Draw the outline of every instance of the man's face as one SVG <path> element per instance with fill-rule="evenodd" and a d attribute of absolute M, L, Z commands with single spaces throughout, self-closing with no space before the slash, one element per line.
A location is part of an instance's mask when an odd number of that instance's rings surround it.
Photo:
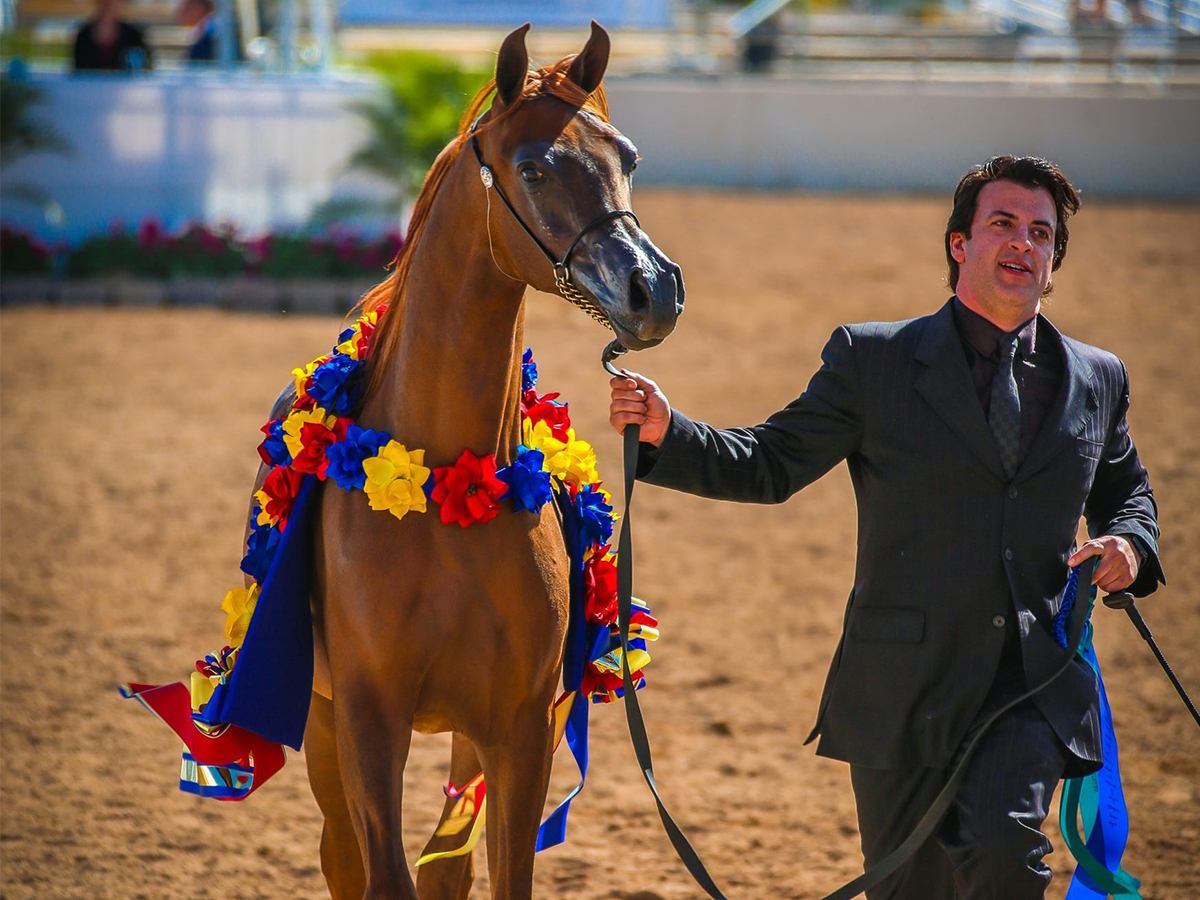
<path fill-rule="evenodd" d="M 969 238 L 960 233 L 951 233 L 950 252 L 959 265 L 958 295 L 984 308 L 1013 311 L 1024 309 L 1035 310 L 1050 281 L 1056 223 L 1054 201 L 1047 190 L 1006 181 L 995 181 L 985 185 L 979 193 Z"/>

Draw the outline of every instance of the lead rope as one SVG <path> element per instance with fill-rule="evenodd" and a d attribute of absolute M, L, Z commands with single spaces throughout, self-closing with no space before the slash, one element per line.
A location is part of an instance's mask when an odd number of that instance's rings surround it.
<path fill-rule="evenodd" d="M 642 774 L 654 797 L 663 826 L 677 854 L 698 885 L 714 900 L 728 900 L 715 883 L 698 855 L 663 803 L 657 787 L 647 732 L 629 667 L 629 634 L 632 602 L 632 569 L 631 505 L 639 450 L 640 425 L 630 424 L 625 427 L 623 434 L 624 489 L 625 499 L 618 544 L 618 608 L 624 702 L 631 739 Z M 893 873 L 931 836 L 947 812 L 965 776 L 968 763 L 986 731 L 1002 716 L 1058 679 L 1072 664 L 1083 639 L 1096 592 L 1093 585 L 1087 592 L 1081 609 L 1076 599 L 1076 614 L 1071 616 L 1069 641 L 1062 665 L 1041 683 L 998 709 L 977 728 L 944 786 L 907 839 L 869 870 L 826 896 L 822 900 L 849 900 L 876 885 Z M 1072 573 L 1078 582 L 1089 586 L 1097 559 L 1093 557 L 1086 560 Z M 615 341 L 604 350 L 602 362 L 606 370 L 622 378 L 624 374 L 612 366 L 612 359 L 625 349 L 614 350 Z"/>

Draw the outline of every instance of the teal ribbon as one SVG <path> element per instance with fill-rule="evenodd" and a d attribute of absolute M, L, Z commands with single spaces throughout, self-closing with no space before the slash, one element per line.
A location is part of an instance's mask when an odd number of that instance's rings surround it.
<path fill-rule="evenodd" d="M 1078 863 L 1065 900 L 1102 900 L 1110 896 L 1116 900 L 1141 900 L 1140 881 L 1122 868 L 1121 861 L 1128 837 L 1129 827 L 1128 815 L 1121 782 L 1118 748 L 1112 716 L 1092 638 L 1092 626 L 1088 621 L 1086 634 L 1078 652 L 1095 674 L 1100 701 L 1103 765 L 1100 771 L 1084 777 L 1066 780 L 1060 807 L 1060 828 L 1066 845 Z"/>

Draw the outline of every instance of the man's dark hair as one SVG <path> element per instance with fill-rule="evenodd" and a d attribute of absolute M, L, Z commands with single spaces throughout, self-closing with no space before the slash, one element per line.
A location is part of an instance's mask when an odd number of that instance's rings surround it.
<path fill-rule="evenodd" d="M 1016 157 L 1004 155 L 994 157 L 967 173 L 958 184 L 954 194 L 952 211 L 947 224 L 944 238 L 946 256 L 949 268 L 948 281 L 952 290 L 956 290 L 960 267 L 950 254 L 951 233 L 961 233 L 970 238 L 979 193 L 986 184 L 996 181 L 1009 181 L 1028 187 L 1046 189 L 1054 203 L 1056 220 L 1052 272 L 1057 270 L 1065 257 L 1069 237 L 1067 219 L 1080 208 L 1080 199 L 1076 190 L 1058 166 L 1041 157 Z"/>

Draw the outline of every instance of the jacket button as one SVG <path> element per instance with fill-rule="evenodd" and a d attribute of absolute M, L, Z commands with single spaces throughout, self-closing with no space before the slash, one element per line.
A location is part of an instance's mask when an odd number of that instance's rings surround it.
<path fill-rule="evenodd" d="M 1013 552 L 1011 548 L 1005 548 L 1004 552 L 1004 556 L 1005 560 L 1010 561 L 1013 559 Z"/>
<path fill-rule="evenodd" d="M 1007 495 L 1009 499 L 1015 499 L 1018 495 L 1018 489 L 1014 486 L 1010 486 L 1007 491 Z"/>
<path fill-rule="evenodd" d="M 1001 615 L 997 615 L 992 619 L 992 623 L 995 628 L 1000 629 L 1004 628 L 1006 624 L 1006 620 L 1005 617 Z"/>

